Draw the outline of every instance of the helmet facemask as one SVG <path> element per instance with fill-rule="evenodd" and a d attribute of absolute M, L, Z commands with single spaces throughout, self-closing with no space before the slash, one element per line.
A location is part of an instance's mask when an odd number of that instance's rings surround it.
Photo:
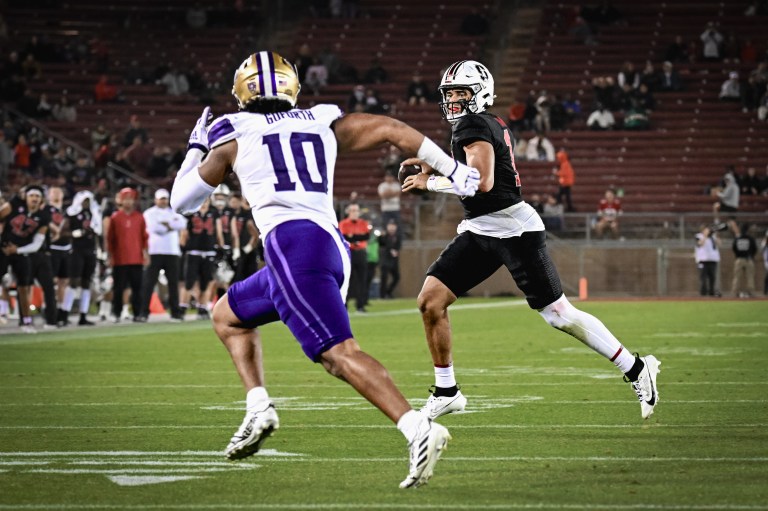
<path fill-rule="evenodd" d="M 442 100 L 440 106 L 443 117 L 453 124 L 468 113 L 477 114 L 486 111 L 488 107 L 492 106 L 494 101 L 494 81 L 492 75 L 484 65 L 476 61 L 469 60 L 455 62 L 448 67 L 443 75 L 439 88 L 438 87 Z M 446 98 L 446 91 L 457 89 L 467 90 L 472 94 L 470 99 L 448 102 Z M 457 105 L 461 107 L 460 111 L 456 109 Z"/>

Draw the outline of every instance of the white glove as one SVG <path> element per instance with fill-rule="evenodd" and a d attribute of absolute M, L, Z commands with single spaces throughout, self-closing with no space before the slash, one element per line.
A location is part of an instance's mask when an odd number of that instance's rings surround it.
<path fill-rule="evenodd" d="M 453 189 L 456 195 L 465 196 L 474 196 L 478 188 L 480 179 L 479 171 L 473 168 L 456 161 L 456 167 L 452 173 L 446 176 L 451 181 Z"/>
<path fill-rule="evenodd" d="M 210 111 L 210 107 L 205 107 L 201 116 L 197 121 L 195 126 L 191 132 L 187 149 L 188 151 L 193 148 L 198 149 L 204 153 L 209 152 L 209 147 L 207 127 L 212 119 L 212 115 Z"/>
<path fill-rule="evenodd" d="M 241 256 L 241 252 L 240 248 L 235 247 L 232 251 L 232 256 L 233 262 L 235 262 L 239 260 Z"/>
<path fill-rule="evenodd" d="M 251 253 L 253 249 L 253 247 L 251 244 L 247 244 L 243 247 L 242 252 L 247 255 Z"/>

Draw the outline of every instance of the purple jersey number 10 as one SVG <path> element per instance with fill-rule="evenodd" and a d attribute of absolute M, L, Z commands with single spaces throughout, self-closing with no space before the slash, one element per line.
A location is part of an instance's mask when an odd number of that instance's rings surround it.
<path fill-rule="evenodd" d="M 328 189 L 327 166 L 325 159 L 324 145 L 319 134 L 295 132 L 291 134 L 289 141 L 291 151 L 299 179 L 306 191 L 327 193 Z M 278 182 L 274 185 L 276 191 L 295 191 L 296 183 L 292 181 L 287 167 L 279 134 L 272 134 L 263 137 L 263 144 L 267 145 Z M 320 182 L 313 181 L 308 167 L 304 143 L 312 144 L 316 165 L 321 178 Z"/>

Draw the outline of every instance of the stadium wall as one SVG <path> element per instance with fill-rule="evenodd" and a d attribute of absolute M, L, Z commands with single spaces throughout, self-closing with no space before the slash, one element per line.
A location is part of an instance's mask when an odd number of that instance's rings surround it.
<path fill-rule="evenodd" d="M 618 245 L 607 246 L 563 244 L 549 247 L 551 255 L 556 264 L 567 295 L 574 297 L 578 296 L 578 283 L 581 276 L 587 277 L 589 297 L 625 296 L 630 297 L 698 297 L 699 283 L 698 272 L 693 257 L 693 248 L 681 247 L 629 247 Z M 426 270 L 440 253 L 445 243 L 406 244 L 401 252 L 401 279 L 397 295 L 403 297 L 415 297 L 421 288 Z M 500 269 L 488 280 L 470 291 L 470 296 L 523 296 L 506 269 Z M 733 253 L 725 247 L 721 251 L 720 278 L 722 295 L 732 298 L 731 287 L 733 272 Z M 755 259 L 755 296 L 762 296 L 765 271 L 760 257 Z"/>

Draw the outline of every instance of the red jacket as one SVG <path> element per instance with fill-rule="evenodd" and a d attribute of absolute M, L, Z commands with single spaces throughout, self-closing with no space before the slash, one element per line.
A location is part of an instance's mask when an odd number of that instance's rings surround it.
<path fill-rule="evenodd" d="M 119 210 L 112 214 L 107 237 L 107 249 L 113 260 L 113 266 L 132 265 L 144 265 L 144 251 L 148 249 L 148 236 L 145 221 L 141 212 L 134 210 L 129 215 Z"/>
<path fill-rule="evenodd" d="M 350 250 L 364 250 L 367 248 L 367 244 L 371 227 L 367 221 L 361 218 L 356 220 L 352 220 L 347 218 L 339 222 L 339 230 L 350 245 Z"/>

